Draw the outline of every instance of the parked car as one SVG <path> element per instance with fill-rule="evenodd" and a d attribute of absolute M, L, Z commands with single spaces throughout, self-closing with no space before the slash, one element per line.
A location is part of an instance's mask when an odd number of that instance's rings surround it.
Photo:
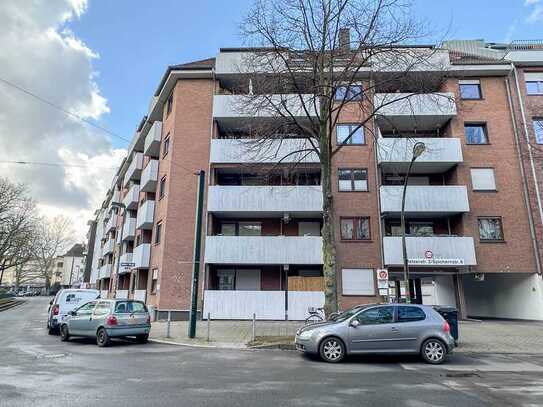
<path fill-rule="evenodd" d="M 140 301 L 120 299 L 113 300 L 105 299 L 101 299 L 92 301 L 70 312 L 68 317 L 61 322 L 60 329 L 61 341 L 68 341 L 71 336 L 90 337 L 95 337 L 98 346 L 102 347 L 107 346 L 110 342 L 110 338 L 126 337 L 133 336 L 141 343 L 147 343 L 151 327 L 150 320 L 150 315 L 144 303 Z"/>
<path fill-rule="evenodd" d="M 308 325 L 298 330 L 295 338 L 296 348 L 301 351 L 319 355 L 326 362 L 340 362 L 346 355 L 375 353 L 388 354 L 420 354 L 426 363 L 439 364 L 443 362 L 448 354 L 453 351 L 455 343 L 450 331 L 450 326 L 439 313 L 429 306 L 409 304 L 371 304 L 352 308 L 336 316 L 334 320 Z"/>
<path fill-rule="evenodd" d="M 86 303 L 95 299 L 99 298 L 100 294 L 99 290 L 89 289 L 61 289 L 56 295 L 49 305 L 47 323 L 47 327 L 49 334 L 53 334 L 58 333 L 60 324 L 67 316 L 69 312 Z"/>

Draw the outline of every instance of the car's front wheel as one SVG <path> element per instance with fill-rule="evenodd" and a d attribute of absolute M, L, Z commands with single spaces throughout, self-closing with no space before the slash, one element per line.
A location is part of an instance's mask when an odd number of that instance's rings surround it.
<path fill-rule="evenodd" d="M 97 336 L 97 345 L 100 347 L 105 347 L 109 345 L 110 344 L 110 340 L 109 336 L 104 328 L 100 328 L 97 333 L 96 338 Z"/>
<path fill-rule="evenodd" d="M 446 354 L 446 347 L 442 341 L 438 339 L 432 338 L 424 342 L 421 348 L 421 355 L 425 362 L 432 364 L 441 364 L 445 360 Z"/>
<path fill-rule="evenodd" d="M 327 362 L 334 363 L 340 362 L 345 356 L 345 347 L 342 341 L 339 338 L 333 337 L 323 339 L 320 345 L 320 355 L 323 360 Z"/>
<path fill-rule="evenodd" d="M 70 336 L 68 328 L 68 326 L 64 324 L 60 328 L 60 337 L 61 341 L 65 342 L 69 340 Z"/>

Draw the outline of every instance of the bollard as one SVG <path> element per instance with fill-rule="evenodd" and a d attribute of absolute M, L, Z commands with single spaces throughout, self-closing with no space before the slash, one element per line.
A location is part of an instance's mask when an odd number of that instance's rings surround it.
<path fill-rule="evenodd" d="M 169 338 L 170 338 L 170 333 L 171 315 L 171 311 L 168 311 L 167 324 L 166 333 L 166 337 Z"/>
<path fill-rule="evenodd" d="M 207 342 L 211 341 L 210 340 L 210 314 L 208 311 L 207 318 Z"/>
<path fill-rule="evenodd" d="M 256 315 L 257 314 L 253 313 L 252 328 L 252 341 L 255 341 L 256 335 Z"/>

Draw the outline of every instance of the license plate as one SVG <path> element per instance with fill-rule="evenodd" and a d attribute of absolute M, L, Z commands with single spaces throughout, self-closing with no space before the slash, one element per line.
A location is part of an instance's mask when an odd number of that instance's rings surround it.
<path fill-rule="evenodd" d="M 132 325 L 137 325 L 139 321 L 135 318 L 130 318 L 129 320 L 129 324 Z"/>

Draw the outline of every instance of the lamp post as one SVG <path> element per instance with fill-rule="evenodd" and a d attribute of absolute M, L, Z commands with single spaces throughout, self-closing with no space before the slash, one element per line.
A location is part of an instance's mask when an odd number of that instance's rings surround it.
<path fill-rule="evenodd" d="M 114 295 L 116 298 L 116 293 L 118 289 L 119 283 L 119 278 L 120 262 L 121 252 L 123 241 L 123 234 L 124 226 L 126 215 L 126 207 L 124 203 L 120 203 L 114 202 L 110 205 L 113 207 L 116 207 L 120 209 L 124 210 L 123 218 L 123 222 L 120 229 L 119 246 L 117 259 L 116 266 L 116 276 L 115 291 Z M 119 213 L 120 215 L 120 210 Z"/>
<path fill-rule="evenodd" d="M 411 303 L 411 297 L 409 283 L 409 268 L 406 244 L 405 212 L 405 201 L 408 182 L 413 163 L 425 151 L 426 145 L 422 142 L 416 142 L 413 148 L 412 157 L 405 176 L 402 195 L 401 214 L 402 249 L 403 259 L 403 268 L 406 303 Z M 401 291 L 400 293 L 400 299 L 401 297 Z"/>

